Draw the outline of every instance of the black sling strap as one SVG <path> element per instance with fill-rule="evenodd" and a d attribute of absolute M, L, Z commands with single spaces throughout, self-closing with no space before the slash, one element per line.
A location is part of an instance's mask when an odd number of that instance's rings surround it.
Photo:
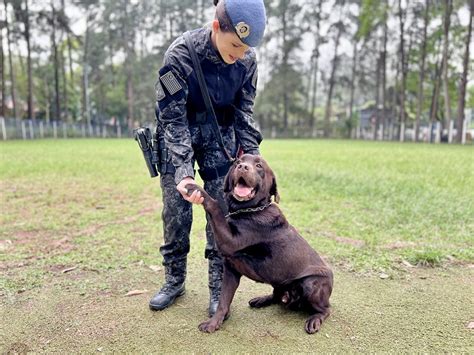
<path fill-rule="evenodd" d="M 228 160 L 232 163 L 235 159 L 228 152 L 225 147 L 221 133 L 218 124 L 216 115 L 210 98 L 208 90 L 199 60 L 196 53 L 194 45 L 190 36 L 189 32 L 184 33 L 184 38 L 193 62 L 193 64 L 198 80 L 204 102 L 206 106 L 207 111 L 210 116 L 210 122 L 219 145 L 223 151 Z"/>

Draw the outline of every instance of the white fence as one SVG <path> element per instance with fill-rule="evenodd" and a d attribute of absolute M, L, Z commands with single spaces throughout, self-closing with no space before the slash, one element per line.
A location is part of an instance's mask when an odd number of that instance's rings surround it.
<path fill-rule="evenodd" d="M 61 121 L 52 121 L 46 122 L 42 120 L 23 120 L 7 119 L 0 117 L 0 123 L 1 139 L 5 140 L 18 139 L 59 138 L 84 138 L 88 137 L 101 138 L 114 138 L 131 137 L 132 135 L 127 126 L 118 124 L 114 125 L 102 123 L 85 124 L 79 123 L 69 123 Z"/>

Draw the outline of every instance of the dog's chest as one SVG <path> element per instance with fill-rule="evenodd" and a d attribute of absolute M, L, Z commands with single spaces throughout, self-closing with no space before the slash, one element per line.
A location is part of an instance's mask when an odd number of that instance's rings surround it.
<path fill-rule="evenodd" d="M 226 257 L 227 261 L 231 264 L 233 268 L 241 274 L 255 281 L 260 282 L 265 282 L 260 275 L 258 275 L 254 268 L 254 266 L 250 265 L 247 260 L 240 257 Z"/>
<path fill-rule="evenodd" d="M 259 282 L 264 282 L 262 275 L 259 275 L 259 270 L 261 271 L 268 260 L 272 258 L 272 249 L 270 244 L 266 242 L 260 242 L 246 247 L 234 253 L 228 260 L 239 273 Z"/>

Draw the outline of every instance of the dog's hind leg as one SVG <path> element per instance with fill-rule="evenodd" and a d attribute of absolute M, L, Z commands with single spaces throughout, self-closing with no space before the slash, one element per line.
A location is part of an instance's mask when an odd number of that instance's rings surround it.
<path fill-rule="evenodd" d="M 313 334 L 319 331 L 323 322 L 330 314 L 329 308 L 328 308 L 322 313 L 316 313 L 312 315 L 306 320 L 305 325 L 305 329 L 308 334 Z"/>
<path fill-rule="evenodd" d="M 312 315 L 306 320 L 305 329 L 308 334 L 312 334 L 319 331 L 323 322 L 330 314 L 330 305 L 329 300 L 332 290 L 332 279 L 324 277 L 316 277 L 312 278 L 305 279 L 305 293 L 308 294 L 307 301 L 310 307 Z"/>
<path fill-rule="evenodd" d="M 274 294 L 260 297 L 252 298 L 249 302 L 250 307 L 255 308 L 260 308 L 269 306 L 275 303 L 274 300 Z"/>

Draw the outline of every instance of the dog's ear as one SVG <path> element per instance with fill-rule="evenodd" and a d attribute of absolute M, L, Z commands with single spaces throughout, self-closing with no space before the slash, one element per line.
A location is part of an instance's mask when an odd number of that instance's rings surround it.
<path fill-rule="evenodd" d="M 230 192 L 233 186 L 232 185 L 232 172 L 234 168 L 235 164 L 233 164 L 229 170 L 225 178 L 224 183 L 224 193 L 226 193 Z"/>
<path fill-rule="evenodd" d="M 275 176 L 272 176 L 272 185 L 270 189 L 270 195 L 273 196 L 274 196 L 274 202 L 279 203 L 280 199 L 279 193 L 278 193 L 276 180 Z"/>

